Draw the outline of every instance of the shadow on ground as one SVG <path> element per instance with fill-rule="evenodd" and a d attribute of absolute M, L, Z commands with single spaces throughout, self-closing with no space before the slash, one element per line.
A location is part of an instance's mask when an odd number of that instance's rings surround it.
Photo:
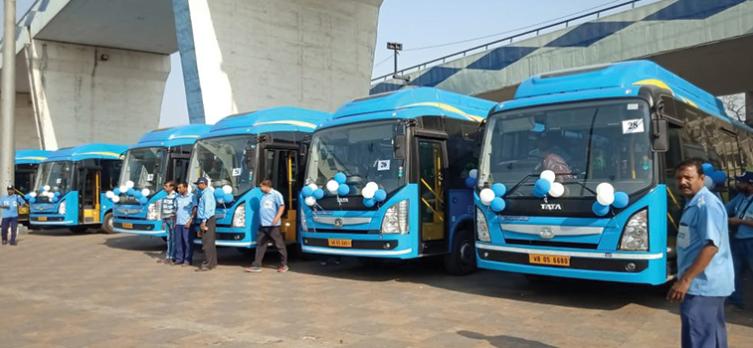
<path fill-rule="evenodd" d="M 476 340 L 482 340 L 486 341 L 491 345 L 495 347 L 516 348 L 518 347 L 523 348 L 556 348 L 556 346 L 549 345 L 544 343 L 512 336 L 503 335 L 495 336 L 487 336 L 477 332 L 461 330 L 456 333 L 464 337 Z"/>

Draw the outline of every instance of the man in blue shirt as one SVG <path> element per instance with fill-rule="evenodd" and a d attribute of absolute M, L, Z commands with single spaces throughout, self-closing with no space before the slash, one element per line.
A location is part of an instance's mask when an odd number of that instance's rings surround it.
<path fill-rule="evenodd" d="M 273 189 L 271 180 L 266 179 L 261 182 L 260 187 L 263 194 L 260 200 L 259 210 L 260 222 L 260 227 L 257 234 L 255 257 L 252 267 L 246 269 L 247 272 L 262 272 L 261 266 L 267 247 L 268 241 L 273 241 L 281 257 L 281 262 L 277 272 L 288 272 L 286 247 L 280 231 L 281 219 L 285 209 L 283 197 L 277 190 Z"/>
<path fill-rule="evenodd" d="M 188 266 L 192 264 L 193 245 L 193 241 L 191 237 L 191 226 L 194 215 L 196 211 L 196 203 L 195 196 L 188 192 L 188 184 L 184 182 L 177 185 L 178 195 L 175 200 L 175 230 L 174 234 L 175 238 L 175 254 L 174 263 Z"/>
<path fill-rule="evenodd" d="M 683 211 L 677 238 L 677 253 L 678 271 L 677 278 L 666 297 L 673 302 L 681 302 L 680 310 L 682 325 L 682 347 L 727 347 L 727 339 L 724 309 L 724 299 L 734 291 L 734 275 L 729 242 L 726 210 L 721 201 L 704 186 L 704 176 L 701 162 L 697 160 L 687 160 L 676 166 L 675 175 L 679 190 L 688 201 Z"/>
<path fill-rule="evenodd" d="M 202 239 L 202 245 L 205 255 L 205 260 L 196 271 L 209 271 L 213 269 L 217 266 L 217 257 L 215 241 L 216 237 L 216 221 L 215 216 L 216 202 L 214 196 L 214 189 L 208 186 L 208 179 L 203 177 L 194 182 L 199 190 L 199 196 L 197 210 L 197 218 L 200 223 L 199 235 Z"/>
<path fill-rule="evenodd" d="M 17 245 L 16 241 L 18 220 L 18 207 L 25 204 L 25 200 L 20 196 L 16 194 L 14 187 L 8 185 L 7 190 L 7 195 L 0 197 L 0 208 L 2 211 L 2 222 L 0 226 L 0 230 L 2 235 L 2 245 L 8 244 L 8 232 L 10 231 L 11 238 L 10 239 L 10 245 L 13 246 Z"/>
<path fill-rule="evenodd" d="M 742 285 L 743 275 L 748 271 L 753 271 L 753 206 L 753 172 L 746 171 L 743 175 L 736 177 L 737 182 L 737 186 L 739 193 L 726 205 L 729 216 L 729 223 L 731 240 L 730 241 L 735 277 L 735 291 L 728 300 L 733 305 L 741 309 L 744 309 L 743 283 Z"/>

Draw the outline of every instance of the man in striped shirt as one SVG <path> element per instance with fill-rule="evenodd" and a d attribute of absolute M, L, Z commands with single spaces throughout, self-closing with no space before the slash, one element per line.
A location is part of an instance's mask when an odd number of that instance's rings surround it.
<path fill-rule="evenodd" d="M 176 240 L 175 233 L 175 211 L 176 206 L 175 201 L 177 197 L 175 190 L 175 184 L 173 181 L 169 181 L 162 185 L 167 195 L 162 199 L 161 212 L 162 223 L 167 236 L 167 248 L 164 260 L 158 260 L 166 264 L 173 264 L 175 257 L 175 248 L 174 244 Z"/>

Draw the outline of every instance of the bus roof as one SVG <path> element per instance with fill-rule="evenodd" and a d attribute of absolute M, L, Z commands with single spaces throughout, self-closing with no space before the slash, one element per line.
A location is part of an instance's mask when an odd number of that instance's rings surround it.
<path fill-rule="evenodd" d="M 34 164 L 39 163 L 47 159 L 51 152 L 43 150 L 29 149 L 23 149 L 15 151 L 15 164 Z"/>
<path fill-rule="evenodd" d="M 125 145 L 94 143 L 89 144 L 85 144 L 72 147 L 62 148 L 56 151 L 52 152 L 44 162 L 59 161 L 77 161 L 89 159 L 120 159 L 121 157 L 126 151 L 128 147 Z"/>
<path fill-rule="evenodd" d="M 203 137 L 212 137 L 232 135 L 253 134 L 261 134 L 273 132 L 298 132 L 311 133 L 324 121 L 330 118 L 331 114 L 320 111 L 295 107 L 285 106 L 262 109 L 248 113 L 232 115 L 225 117 L 214 125 Z"/>
<path fill-rule="evenodd" d="M 435 88 L 421 87 L 414 88 L 404 88 L 396 91 L 374 95 L 367 97 L 353 100 L 345 104 L 338 109 L 331 120 L 322 124 L 321 128 L 366 121 L 396 119 L 409 119 L 424 116 L 444 116 L 450 118 L 477 122 L 481 122 L 496 103 L 483 99 L 459 94 Z"/>
<path fill-rule="evenodd" d="M 493 112 L 543 105 L 587 100 L 638 96 L 640 87 L 645 86 L 657 87 L 668 91 L 678 100 L 698 108 L 711 115 L 732 123 L 731 118 L 727 115 L 721 101 L 707 92 L 649 60 L 636 60 L 609 64 L 585 67 L 570 70 L 540 74 L 523 81 L 517 89 L 514 99 L 500 103 L 494 108 Z"/>
<path fill-rule="evenodd" d="M 135 144 L 129 148 L 155 147 L 170 147 L 193 144 L 198 138 L 209 131 L 212 126 L 204 124 L 195 124 L 191 125 L 187 125 L 153 130 L 147 133 Z"/>

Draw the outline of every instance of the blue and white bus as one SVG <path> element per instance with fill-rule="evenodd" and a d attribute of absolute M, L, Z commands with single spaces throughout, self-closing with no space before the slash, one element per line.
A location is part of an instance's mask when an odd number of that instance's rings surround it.
<path fill-rule="evenodd" d="M 488 117 L 481 152 L 476 200 L 477 210 L 477 260 L 480 268 L 537 275 L 657 285 L 667 282 L 676 272 L 676 234 L 683 203 L 674 178 L 674 167 L 686 158 L 700 158 L 708 162 L 704 167 L 709 178 L 707 185 L 720 193 L 726 192 L 726 174 L 738 173 L 753 160 L 751 128 L 727 116 L 720 100 L 650 61 L 630 61 L 539 75 L 523 81 L 517 89 L 514 99 L 498 104 Z"/>
<path fill-rule="evenodd" d="M 301 240 L 303 252 L 311 253 L 376 258 L 409 259 L 432 255 L 445 255 L 447 270 L 455 274 L 464 274 L 476 269 L 473 242 L 473 195 L 467 181 L 472 177 L 477 161 L 479 126 L 495 103 L 432 88 L 407 88 L 395 92 L 358 99 L 344 105 L 335 113 L 331 121 L 324 123 L 313 135 L 306 173 L 307 187 L 300 197 L 308 202 L 301 208 Z"/>
<path fill-rule="evenodd" d="M 29 194 L 31 199 L 30 223 L 32 228 L 68 228 L 75 232 L 82 232 L 89 228 L 102 226 L 105 232 L 112 233 L 112 202 L 105 196 L 105 192 L 116 185 L 122 164 L 123 156 L 127 149 L 126 145 L 102 144 L 95 143 L 60 149 L 50 154 L 39 166 L 33 191 Z"/>
<path fill-rule="evenodd" d="M 25 195 L 27 202 L 32 197 L 28 195 L 31 191 L 34 184 L 39 164 L 47 158 L 50 152 L 43 150 L 23 149 L 15 151 L 14 186 L 20 195 Z M 29 205 L 25 204 L 18 209 L 20 223 L 28 227 L 29 223 Z"/>
<path fill-rule="evenodd" d="M 208 131 L 211 126 L 200 124 L 196 124 L 155 130 L 147 133 L 137 143 L 129 148 L 120 175 L 119 185 L 111 192 L 107 193 L 108 197 L 115 203 L 113 228 L 114 232 L 147 235 L 158 237 L 166 237 L 160 214 L 161 208 L 161 201 L 166 195 L 163 189 L 164 183 L 171 180 L 177 182 L 187 180 L 190 157 L 193 146 L 197 139 Z"/>
<path fill-rule="evenodd" d="M 283 195 L 287 209 L 283 216 L 281 231 L 287 244 L 296 243 L 296 211 L 298 204 L 297 193 L 301 188 L 305 155 L 310 135 L 319 124 L 330 117 L 329 113 L 293 107 L 275 107 L 226 117 L 214 125 L 211 130 L 197 141 L 192 152 L 189 173 L 190 183 L 201 177 L 208 178 L 217 198 L 216 245 L 239 248 L 242 252 L 255 247 L 256 233 L 259 225 L 258 206 L 262 192 L 257 186 L 265 179 L 271 179 L 274 188 Z"/>

